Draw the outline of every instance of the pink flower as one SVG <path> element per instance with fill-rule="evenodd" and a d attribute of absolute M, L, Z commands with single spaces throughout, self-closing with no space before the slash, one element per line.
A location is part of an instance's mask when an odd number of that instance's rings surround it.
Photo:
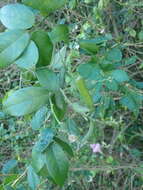
<path fill-rule="evenodd" d="M 90 144 L 91 150 L 92 148 L 93 153 L 102 153 L 101 149 L 101 145 L 98 143 L 94 144 Z"/>

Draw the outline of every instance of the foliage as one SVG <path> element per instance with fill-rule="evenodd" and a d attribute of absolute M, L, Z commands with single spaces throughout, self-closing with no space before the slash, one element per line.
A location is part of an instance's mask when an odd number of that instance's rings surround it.
<path fill-rule="evenodd" d="M 14 67 L 14 73 L 18 71 L 20 75 L 18 82 L 14 82 L 12 86 L 6 88 L 3 81 L 6 75 L 2 76 L 0 80 L 3 90 L 0 99 L 0 140 L 0 146 L 4 149 L 7 141 L 12 143 L 12 149 L 1 169 L 0 189 L 5 190 L 26 190 L 62 189 L 119 189 L 121 185 L 123 189 L 141 189 L 143 181 L 142 158 L 142 119 L 141 121 L 143 96 L 142 69 L 142 24 L 140 14 L 143 5 L 135 0 L 122 1 L 100 0 L 72 0 L 68 1 L 46 0 L 42 2 L 38 0 L 23 0 L 16 3 L 7 4 L 0 9 L 0 20 L 3 26 L 0 36 L 0 68 L 2 72 L 10 70 L 10 80 L 14 77 L 11 71 Z M 92 147 L 98 145 L 98 151 L 92 151 Z M 133 178 L 133 182 L 126 182 Z M 4 154 L 1 159 L 5 159 Z"/>

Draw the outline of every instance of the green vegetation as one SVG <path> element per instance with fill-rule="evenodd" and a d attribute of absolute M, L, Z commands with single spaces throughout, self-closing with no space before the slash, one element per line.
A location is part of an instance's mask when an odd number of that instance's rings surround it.
<path fill-rule="evenodd" d="M 0 32 L 0 190 L 91 190 L 95 189 L 102 190 L 139 190 L 143 189 L 143 122 L 142 117 L 143 111 L 143 51 L 143 2 L 139 0 L 36 0 L 23 0 L 11 1 L 1 0 L 0 19 L 1 23 Z"/>

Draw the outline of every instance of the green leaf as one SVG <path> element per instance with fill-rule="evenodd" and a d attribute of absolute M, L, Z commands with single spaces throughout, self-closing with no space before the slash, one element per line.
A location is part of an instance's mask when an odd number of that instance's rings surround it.
<path fill-rule="evenodd" d="M 118 48 L 115 48 L 111 49 L 107 54 L 107 58 L 106 56 L 107 60 L 114 62 L 120 62 L 122 59 L 122 53 L 120 49 Z"/>
<path fill-rule="evenodd" d="M 39 110 L 37 111 L 35 115 L 34 115 L 32 119 L 31 124 L 33 130 L 37 130 L 40 129 L 44 122 L 46 118 L 48 111 L 47 107 L 43 106 L 45 107 L 43 107 Z"/>
<path fill-rule="evenodd" d="M 44 165 L 38 173 L 38 175 L 44 177 L 45 178 L 50 177 L 48 171 L 46 164 L 44 164 Z M 45 155 L 44 154 L 44 156 L 45 156 Z M 46 158 L 45 159 L 46 161 Z"/>
<path fill-rule="evenodd" d="M 56 74 L 51 70 L 47 68 L 41 68 L 36 70 L 37 77 L 39 81 L 39 82 L 42 86 L 46 88 L 50 91 L 57 91 L 59 88 L 59 80 Z"/>
<path fill-rule="evenodd" d="M 35 17 L 33 13 L 27 6 L 17 3 L 13 4 L 10 4 L 5 6 L 0 9 L 0 19 L 2 23 L 6 28 L 11 29 L 27 29 L 32 27 L 33 26 L 35 21 Z"/>
<path fill-rule="evenodd" d="M 37 143 L 35 149 L 40 152 L 44 152 L 48 146 L 49 146 L 52 141 L 53 143 L 53 140 L 54 134 L 52 130 L 48 128 L 46 128 L 42 130 L 41 133 L 40 139 Z"/>
<path fill-rule="evenodd" d="M 69 144 L 57 137 L 54 137 L 55 142 L 59 144 L 65 152 L 69 154 L 69 156 L 73 157 L 74 155 L 73 151 Z"/>
<path fill-rule="evenodd" d="M 138 37 L 140 41 L 143 41 L 143 30 L 139 32 Z"/>
<path fill-rule="evenodd" d="M 33 168 L 34 168 L 37 173 L 43 168 L 45 161 L 45 155 L 43 154 L 39 151 L 38 152 L 35 145 L 32 150 L 32 163 L 31 164 Z"/>
<path fill-rule="evenodd" d="M 16 64 L 21 68 L 23 68 L 29 70 L 33 69 L 36 64 L 37 64 L 39 57 L 38 49 L 36 45 L 33 41 L 31 41 L 27 48 L 19 59 L 16 60 L 15 63 Z"/>
<path fill-rule="evenodd" d="M 107 80 L 105 83 L 106 87 L 110 90 L 117 91 L 119 87 L 119 86 L 116 80 Z"/>
<path fill-rule="evenodd" d="M 86 107 L 81 105 L 77 102 L 74 102 L 74 104 L 73 102 L 71 106 L 74 111 L 78 113 L 82 114 L 86 113 L 90 111 L 89 108 Z"/>
<path fill-rule="evenodd" d="M 39 59 L 37 64 L 38 68 L 40 65 L 40 67 L 49 65 L 51 62 L 52 55 L 53 49 L 53 45 L 49 37 L 47 32 L 39 30 L 40 31 L 37 31 L 33 32 L 31 38 L 36 44 L 38 48 L 39 52 Z"/>
<path fill-rule="evenodd" d="M 129 32 L 129 34 L 130 36 L 135 38 L 137 33 L 136 32 L 134 29 L 130 29 Z"/>
<path fill-rule="evenodd" d="M 52 96 L 51 101 L 52 104 L 51 107 L 54 113 L 60 122 L 62 119 L 63 119 L 66 112 L 66 104 L 63 97 L 60 92 L 56 92 L 56 94 Z"/>
<path fill-rule="evenodd" d="M 126 95 L 121 98 L 120 103 L 124 106 L 125 106 L 131 111 L 135 114 L 136 117 L 139 113 L 139 109 L 142 105 L 143 98 L 142 94 L 132 91 L 128 89 L 126 91 Z"/>
<path fill-rule="evenodd" d="M 5 178 L 3 183 L 5 184 L 3 185 L 9 184 L 15 181 L 19 176 L 19 174 L 11 174 L 13 175 L 8 174 L 10 175 Z M 0 189 L 1 190 L 1 187 Z"/>
<path fill-rule="evenodd" d="M 19 30 L 11 30 L 6 32 L 0 33 L 0 68 L 6 67 L 7 66 L 14 62 L 18 57 L 22 54 L 29 42 L 29 34 L 23 31 Z"/>
<path fill-rule="evenodd" d="M 40 184 L 40 181 L 38 176 L 35 172 L 33 168 L 30 166 L 28 168 L 27 174 L 27 178 L 29 186 L 32 190 L 36 190 L 38 185 Z"/>
<path fill-rule="evenodd" d="M 132 96 L 128 95 L 129 96 L 125 96 L 121 98 L 120 103 L 124 106 L 126 106 L 129 110 L 135 112 L 133 111 L 138 110 L 138 107 Z"/>
<path fill-rule="evenodd" d="M 99 48 L 95 40 L 93 39 L 89 40 L 85 39 L 84 40 L 80 40 L 79 42 L 80 48 L 84 49 L 85 50 L 90 53 L 97 53 L 97 52 Z"/>
<path fill-rule="evenodd" d="M 54 69 L 61 69 L 59 68 L 63 67 L 64 63 L 65 63 L 65 59 L 67 50 L 67 47 L 65 46 L 57 52 L 53 57 L 51 64 L 51 67 Z"/>
<path fill-rule="evenodd" d="M 77 67 L 77 70 L 82 77 L 86 79 L 93 80 L 98 80 L 102 78 L 102 72 L 99 68 L 97 65 L 97 67 L 91 63 L 88 63 L 84 64 L 79 65 L 78 69 Z"/>
<path fill-rule="evenodd" d="M 23 3 L 27 5 L 32 7 L 32 8 L 40 10 L 42 13 L 47 14 L 48 14 L 56 10 L 61 8 L 66 4 L 67 0 L 59 0 L 61 1 L 57 0 L 51 0 L 53 1 L 49 0 L 42 0 L 42 2 L 41 4 L 41 0 L 22 0 Z"/>
<path fill-rule="evenodd" d="M 68 25 L 62 24 L 58 24 L 60 25 L 55 26 L 52 31 L 52 32 L 49 33 L 51 39 L 53 43 L 55 43 L 63 41 L 66 43 L 68 43 L 69 39 L 69 30 L 67 26 Z"/>
<path fill-rule="evenodd" d="M 98 51 L 98 46 L 103 43 L 109 41 L 107 40 L 111 40 L 112 38 L 112 36 L 108 34 L 109 35 L 101 36 L 97 36 L 96 38 L 92 39 L 83 39 L 79 41 L 79 43 L 80 47 L 88 52 L 95 53 Z"/>
<path fill-rule="evenodd" d="M 6 174 L 10 173 L 12 169 L 14 169 L 17 165 L 17 161 L 15 160 L 9 160 L 9 161 L 5 163 L 2 169 L 2 173 L 5 174 Z"/>
<path fill-rule="evenodd" d="M 93 101 L 88 89 L 87 88 L 84 80 L 80 77 L 76 79 L 76 85 L 79 91 L 79 92 L 85 103 L 89 108 L 89 109 L 93 109 L 94 105 Z"/>
<path fill-rule="evenodd" d="M 13 92 L 9 92 L 5 98 L 4 97 L 3 104 L 3 108 L 5 112 L 14 116 L 22 116 L 33 112 L 38 110 L 41 107 L 48 103 L 49 98 L 48 94 L 48 90 L 44 89 L 45 88 L 35 87 L 27 87 Z"/>
<path fill-rule="evenodd" d="M 57 144 L 51 144 L 49 148 L 47 149 L 46 156 L 46 163 L 48 170 L 50 176 L 52 177 L 56 184 L 61 185 L 59 186 L 63 186 L 65 181 L 67 177 L 69 165 L 68 162 L 68 160 L 64 152 L 61 147 Z"/>
<path fill-rule="evenodd" d="M 80 131 L 79 127 L 76 122 L 72 119 L 70 118 L 68 118 L 67 120 L 66 127 L 67 131 L 68 129 L 68 134 L 76 136 L 80 136 Z"/>
<path fill-rule="evenodd" d="M 129 81 L 129 77 L 127 73 L 125 71 L 121 70 L 114 70 L 111 74 L 114 79 L 118 82 L 120 83 L 124 82 Z"/>

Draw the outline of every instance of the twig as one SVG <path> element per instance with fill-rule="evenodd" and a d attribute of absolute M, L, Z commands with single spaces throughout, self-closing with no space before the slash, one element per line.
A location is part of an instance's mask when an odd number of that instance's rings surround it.
<path fill-rule="evenodd" d="M 26 170 L 13 182 L 11 186 L 13 187 L 26 175 L 28 168 L 26 168 Z"/>

